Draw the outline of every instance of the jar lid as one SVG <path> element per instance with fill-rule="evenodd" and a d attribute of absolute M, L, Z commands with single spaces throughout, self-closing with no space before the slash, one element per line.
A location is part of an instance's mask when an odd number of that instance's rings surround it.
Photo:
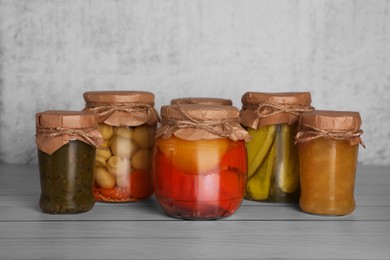
<path fill-rule="evenodd" d="M 307 127 L 314 127 L 323 130 L 343 130 L 347 131 L 352 130 L 359 130 L 361 125 L 361 118 L 359 112 L 349 111 L 334 111 L 318 110 L 313 111 L 301 114 L 299 126 L 304 128 Z"/>
<path fill-rule="evenodd" d="M 269 104 L 273 104 L 285 106 L 309 106 L 311 103 L 311 97 L 310 92 L 285 92 L 275 93 L 253 92 L 248 92 L 243 95 L 241 100 L 244 107 L 246 106 L 263 104 L 265 103 Z"/>
<path fill-rule="evenodd" d="M 103 142 L 102 137 L 98 130 L 98 119 L 96 114 L 88 112 L 76 111 L 50 110 L 37 113 L 36 116 L 36 144 L 39 150 L 49 154 L 53 153 L 71 140 L 79 140 L 95 147 L 100 146 Z"/>
<path fill-rule="evenodd" d="M 241 100 L 243 105 L 241 112 L 241 123 L 245 126 L 257 129 L 266 125 L 285 123 L 291 125 L 297 124 L 301 113 L 313 110 L 314 108 L 310 106 L 311 102 L 311 96 L 309 92 L 295 92 L 273 93 L 252 92 L 248 92 L 243 95 Z"/>
<path fill-rule="evenodd" d="M 233 104 L 232 101 L 233 100 L 220 98 L 200 97 L 189 97 L 187 98 L 182 98 L 172 99 L 171 101 L 171 105 L 178 104 L 191 104 L 210 105 L 225 105 L 230 106 Z"/>
<path fill-rule="evenodd" d="M 235 141 L 240 140 L 248 140 L 249 136 L 246 130 L 242 128 L 239 122 L 239 110 L 235 107 L 231 106 L 211 105 L 178 104 L 177 104 L 175 105 L 169 105 L 161 107 L 161 113 L 162 119 L 161 126 L 157 130 L 156 137 L 160 137 L 169 138 L 172 134 L 182 139 L 187 140 L 213 139 L 227 137 Z"/>
<path fill-rule="evenodd" d="M 159 117 L 157 112 L 154 108 L 154 94 L 150 92 L 140 91 L 92 91 L 90 92 L 85 92 L 83 95 L 86 102 L 86 107 L 83 111 L 88 111 L 96 113 L 99 115 L 99 122 L 114 126 L 136 126 L 144 124 L 153 125 L 159 121 Z"/>
<path fill-rule="evenodd" d="M 148 104 L 154 106 L 154 98 L 155 98 L 154 94 L 150 92 L 140 91 L 90 91 L 83 94 L 84 99 L 87 103 L 87 107 L 89 104 L 94 105 L 94 103 L 106 104 L 129 103 L 143 103 Z"/>
<path fill-rule="evenodd" d="M 349 140 L 351 144 L 355 144 L 360 143 L 364 146 L 360 137 L 363 132 L 360 128 L 362 123 L 360 115 L 358 112 L 350 111 L 338 111 L 316 110 L 317 111 L 306 112 L 301 115 L 298 127 L 297 142 L 304 142 L 323 137 L 344 140 Z"/>
<path fill-rule="evenodd" d="M 55 128 L 60 127 L 70 129 L 76 129 L 91 128 L 96 127 L 98 122 L 98 118 L 96 114 L 90 112 L 76 111 L 52 110 L 40 112 L 36 114 L 36 128 Z"/>

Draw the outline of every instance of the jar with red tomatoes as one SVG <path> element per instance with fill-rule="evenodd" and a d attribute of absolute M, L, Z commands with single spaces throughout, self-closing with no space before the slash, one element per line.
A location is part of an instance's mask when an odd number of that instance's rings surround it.
<path fill-rule="evenodd" d="M 243 200 L 246 181 L 247 168 L 245 143 L 248 139 L 248 132 L 239 125 L 239 110 L 233 106 L 178 104 L 161 107 L 162 123 L 157 130 L 154 157 L 154 177 L 155 195 L 159 203 L 168 216 L 185 219 L 200 220 L 216 219 L 230 216 L 237 211 Z"/>

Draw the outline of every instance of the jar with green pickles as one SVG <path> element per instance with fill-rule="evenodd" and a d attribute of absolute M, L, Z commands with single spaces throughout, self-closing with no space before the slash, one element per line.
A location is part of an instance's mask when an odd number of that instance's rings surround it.
<path fill-rule="evenodd" d="M 95 203 L 92 189 L 94 178 L 94 167 L 96 147 L 101 145 L 103 141 L 97 127 L 97 116 L 92 113 L 73 111 L 56 111 L 45 111 L 36 114 L 36 142 L 38 150 L 38 155 L 40 178 L 41 193 L 39 203 L 41 210 L 46 213 L 55 214 L 66 214 L 86 212 L 92 209 Z"/>
<path fill-rule="evenodd" d="M 247 130 L 251 138 L 246 144 L 248 163 L 248 169 L 247 182 L 245 194 L 246 199 L 258 201 L 283 202 L 299 202 L 300 191 L 299 164 L 297 149 L 295 145 L 295 138 L 299 116 L 304 112 L 314 110 L 311 106 L 311 96 L 309 92 L 266 93 L 256 92 L 247 92 L 242 97 L 242 109 L 240 115 L 240 122 Z"/>
<path fill-rule="evenodd" d="M 154 106 L 154 94 L 149 92 L 137 91 L 93 91 L 84 93 L 84 98 L 86 102 L 86 106 L 85 111 L 90 111 L 98 114 L 99 122 L 99 130 L 104 140 L 102 147 L 96 150 L 96 161 L 94 190 L 95 200 L 103 202 L 127 202 L 143 200 L 150 197 L 154 192 L 152 176 L 153 149 L 154 147 L 154 135 L 159 118 Z"/>

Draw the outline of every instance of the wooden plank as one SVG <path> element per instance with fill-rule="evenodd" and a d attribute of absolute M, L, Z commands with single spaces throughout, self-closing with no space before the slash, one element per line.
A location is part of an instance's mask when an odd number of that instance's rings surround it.
<path fill-rule="evenodd" d="M 162 226 L 160 222 L 101 222 L 66 222 L 2 223 L 2 231 L 0 235 L 0 254 L 3 258 L 22 259 L 44 259 L 48 258 L 65 259 L 214 259 L 345 259 L 388 259 L 390 254 L 390 227 L 389 222 L 367 222 L 363 224 L 359 222 L 348 222 L 326 221 L 322 222 L 298 221 L 268 221 L 258 222 L 246 221 L 240 222 L 194 221 L 164 222 Z"/>
<path fill-rule="evenodd" d="M 27 207 L 31 206 L 38 207 L 39 194 L 17 194 L 15 195 L 0 195 L 0 212 L 2 207 Z M 355 194 L 355 198 L 357 207 L 366 206 L 390 206 L 390 195 L 384 194 L 375 195 L 377 194 Z M 291 205 L 286 203 L 274 203 L 258 202 L 254 201 L 244 200 L 241 206 L 250 205 L 254 206 L 259 205 L 266 204 L 270 206 L 281 207 Z M 107 206 L 117 207 L 118 204 L 114 203 L 107 203 Z M 118 203 L 130 206 L 135 203 Z M 154 197 L 150 198 L 154 200 Z M 142 202 L 136 202 L 139 203 L 144 203 Z"/>
<path fill-rule="evenodd" d="M 21 206 L 9 206 L 0 208 L 0 222 L 13 221 L 96 221 L 112 220 L 129 221 L 174 220 L 165 215 L 157 203 L 152 200 L 131 204 L 123 204 L 109 205 L 97 203 L 91 211 L 82 214 L 64 215 L 57 215 L 45 214 L 41 212 L 37 204 L 20 207 Z M 324 221 L 322 220 L 335 221 L 371 221 L 375 220 L 384 221 L 390 220 L 390 206 L 374 206 L 376 207 L 365 206 L 357 207 L 352 214 L 344 216 L 323 216 L 308 214 L 301 211 L 297 205 L 283 205 L 277 206 L 264 203 L 257 205 L 244 205 L 233 215 L 220 221 L 265 220 L 277 220 Z"/>
<path fill-rule="evenodd" d="M 39 173 L 37 165 L 0 165 L 0 195 L 14 195 L 19 194 L 30 195 L 39 194 L 40 192 Z M 390 195 L 390 166 L 359 166 L 355 186 L 355 194 L 361 194 Z"/>

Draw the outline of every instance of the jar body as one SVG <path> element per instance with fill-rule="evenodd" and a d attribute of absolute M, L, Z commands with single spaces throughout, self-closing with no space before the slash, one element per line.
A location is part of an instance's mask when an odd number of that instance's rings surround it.
<path fill-rule="evenodd" d="M 155 125 L 144 124 L 139 126 L 112 126 L 107 124 L 101 123 L 98 128 L 104 138 L 104 143 L 102 148 L 97 149 L 95 175 L 94 193 L 96 201 L 109 202 L 121 202 L 136 201 L 148 198 L 153 194 L 152 165 Z"/>
<path fill-rule="evenodd" d="M 95 202 L 92 190 L 94 174 L 94 160 L 96 148 L 81 141 L 77 140 L 72 140 L 50 155 L 41 151 L 38 148 L 38 155 L 40 175 L 41 194 L 39 204 L 42 211 L 46 213 L 55 214 L 77 213 L 86 212 L 93 208 Z"/>
<path fill-rule="evenodd" d="M 248 176 L 245 197 L 250 200 L 261 201 L 284 202 L 298 202 L 300 193 L 299 166 L 298 154 L 296 145 L 294 144 L 297 131 L 296 125 L 280 124 L 267 125 L 257 129 L 247 129 L 252 139 L 247 143 L 248 163 Z"/>
<path fill-rule="evenodd" d="M 354 145 L 350 145 L 347 141 L 322 138 L 298 144 L 299 155 L 301 170 L 301 188 L 302 190 L 299 204 L 301 209 L 305 212 L 314 214 L 329 215 L 343 215 L 350 214 L 355 209 L 354 189 L 358 151 L 358 144 Z"/>
<path fill-rule="evenodd" d="M 198 220 L 216 219 L 232 215 L 241 205 L 244 195 L 247 167 L 245 146 L 243 141 L 233 141 L 227 138 L 209 140 L 187 141 L 173 136 L 168 139 L 158 138 L 156 142 L 155 152 L 154 156 L 155 162 L 154 180 L 155 184 L 155 194 L 159 203 L 167 215 L 178 218 Z"/>

